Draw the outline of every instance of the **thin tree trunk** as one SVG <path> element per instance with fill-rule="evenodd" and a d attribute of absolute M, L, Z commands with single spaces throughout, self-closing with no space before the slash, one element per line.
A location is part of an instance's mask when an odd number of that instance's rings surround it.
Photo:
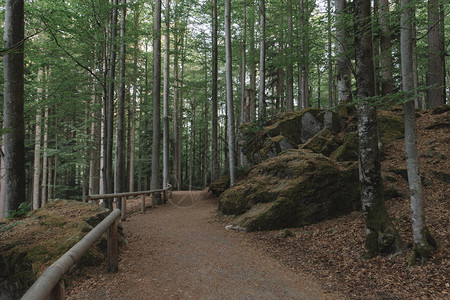
<path fill-rule="evenodd" d="M 105 142 L 105 154 L 104 170 L 105 168 L 104 177 L 104 187 L 107 193 L 113 193 L 114 188 L 113 163 L 113 149 L 114 117 L 114 105 L 115 79 L 117 48 L 117 29 L 118 7 L 118 0 L 112 0 L 113 10 L 112 8 L 111 31 L 111 41 L 110 60 L 108 74 L 109 83 L 108 84 L 108 91 L 107 95 L 108 97 L 106 105 Z M 112 209 L 112 200 L 106 200 L 109 209 Z"/>
<path fill-rule="evenodd" d="M 125 85 L 126 57 L 126 44 L 125 40 L 126 34 L 126 0 L 121 1 L 122 8 L 121 12 L 120 35 L 119 73 L 119 84 L 118 99 L 117 103 L 118 107 L 117 112 L 116 145 L 115 176 L 115 193 L 120 193 L 125 191 L 125 152 L 124 154 L 126 148 L 125 143 L 125 97 L 126 89 Z M 121 208 L 121 199 L 116 197 L 116 204 L 119 209 Z"/>
<path fill-rule="evenodd" d="M 428 0 L 428 41 L 428 69 L 426 81 L 428 86 L 427 95 L 427 107 L 428 109 L 437 107 L 443 104 L 443 99 L 445 99 L 445 95 L 442 79 L 443 79 L 441 61 L 441 44 L 439 30 L 439 0 Z"/>
<path fill-rule="evenodd" d="M 288 36 L 287 55 L 286 78 L 286 108 L 289 112 L 294 110 L 293 87 L 293 61 L 292 56 L 294 55 L 293 50 L 293 21 L 292 17 L 293 13 L 293 9 L 292 0 L 287 0 L 287 6 L 288 12 L 287 10 L 288 24 Z"/>
<path fill-rule="evenodd" d="M 347 48 L 348 44 L 347 40 L 348 32 L 347 25 L 345 21 L 348 12 L 347 7 L 347 0 L 336 0 L 335 4 L 336 6 L 337 25 L 336 32 L 336 66 L 337 76 L 338 104 L 342 104 L 346 103 L 351 102 L 352 98 L 351 89 L 351 72 L 350 63 L 347 54 Z"/>
<path fill-rule="evenodd" d="M 44 128 L 43 137 L 43 154 L 42 171 L 41 192 L 41 206 L 44 206 L 47 202 L 47 181 L 48 159 L 48 126 L 49 110 L 47 105 L 44 109 L 44 117 L 43 124 Z"/>
<path fill-rule="evenodd" d="M 128 171 L 129 183 L 129 191 L 132 192 L 134 191 L 135 179 L 135 167 L 136 129 L 136 116 L 137 96 L 137 92 L 138 86 L 137 81 L 138 77 L 137 74 L 138 60 L 138 56 L 139 38 L 137 37 L 135 41 L 133 54 L 134 58 L 133 71 L 133 90 L 131 106 L 131 113 L 130 120 L 131 124 L 130 133 L 130 142 L 129 165 Z M 135 16 L 135 32 L 138 32 L 139 28 L 139 11 L 136 7 Z"/>
<path fill-rule="evenodd" d="M 164 84 L 163 91 L 164 89 L 163 110 L 163 124 L 164 128 L 163 145 L 163 188 L 167 188 L 169 181 L 169 79 L 170 75 L 169 74 L 170 69 L 169 52 L 170 48 L 169 34 L 170 34 L 169 30 L 170 26 L 169 19 L 170 0 L 165 0 L 165 25 L 164 48 Z"/>
<path fill-rule="evenodd" d="M 266 117 L 265 89 L 265 58 L 266 54 L 265 37 L 265 24 L 266 20 L 265 13 L 265 0 L 259 0 L 260 22 L 260 76 L 259 97 L 259 101 L 258 118 L 263 121 Z"/>
<path fill-rule="evenodd" d="M 5 200 L 6 202 L 5 195 L 5 178 L 4 159 L 4 149 L 3 144 L 2 144 L 0 152 L 0 220 L 2 220 L 5 216 Z"/>
<path fill-rule="evenodd" d="M 101 130 L 100 125 L 97 121 L 100 117 L 100 111 L 96 107 L 99 100 L 97 93 L 96 84 L 97 83 L 93 82 L 93 91 L 92 106 L 93 110 L 91 116 L 92 120 L 90 138 L 91 138 L 92 148 L 90 152 L 89 182 L 88 194 L 99 194 L 99 177 L 100 173 L 99 158 L 101 157 L 100 150 L 101 152 L 100 144 L 102 140 L 101 137 Z"/>
<path fill-rule="evenodd" d="M 174 63 L 173 70 L 174 74 L 173 95 L 174 100 L 173 108 L 174 106 L 173 115 L 173 121 L 174 143 L 174 159 L 173 170 L 174 174 L 173 176 L 174 180 L 177 190 L 180 190 L 181 186 L 180 187 L 181 181 L 179 163 L 179 156 L 181 144 L 180 138 L 179 127 L 179 87 L 179 51 L 178 30 L 175 30 L 174 35 Z M 177 29 L 178 18 L 175 13 L 175 26 Z M 178 1 L 176 4 L 178 5 Z"/>
<path fill-rule="evenodd" d="M 235 182 L 235 164 L 236 160 L 234 148 L 235 137 L 234 114 L 233 98 L 232 75 L 232 58 L 231 35 L 231 0 L 225 0 L 225 36 L 226 58 L 226 91 L 227 99 L 228 121 L 228 137 L 229 159 L 230 185 L 233 185 Z M 263 4 L 265 0 L 261 0 Z"/>
<path fill-rule="evenodd" d="M 415 120 L 415 108 L 413 100 L 409 100 L 404 105 L 405 143 L 408 179 L 410 192 L 410 200 L 412 212 L 412 224 L 414 245 L 412 253 L 409 260 L 409 264 L 413 265 L 418 261 L 422 264 L 430 257 L 431 247 L 436 247 L 436 243 L 430 233 L 426 225 L 423 207 L 422 185 L 419 170 L 419 163 L 417 145 L 417 138 Z M 412 27 L 413 11 L 411 7 L 411 0 L 401 0 L 402 9 L 401 24 L 401 58 L 403 91 L 407 93 L 414 93 L 413 77 L 412 48 Z"/>
<path fill-rule="evenodd" d="M 333 73 L 332 54 L 331 33 L 331 5 L 330 0 L 327 0 L 327 20 L 328 18 L 327 25 L 327 36 L 328 42 L 327 46 L 328 52 L 328 107 L 333 107 Z"/>
<path fill-rule="evenodd" d="M 24 55 L 23 51 L 24 27 L 24 0 L 6 0 L 4 8 L 5 9 L 4 30 L 4 43 L 3 47 L 6 49 L 14 49 L 14 51 L 8 51 L 3 55 L 4 87 L 3 103 L 4 107 L 3 113 L 4 115 L 3 128 L 8 130 L 3 135 L 5 177 L 5 218 L 9 215 L 11 211 L 17 210 L 20 204 L 26 200 L 25 190 L 25 180 L 24 115 Z"/>
<path fill-rule="evenodd" d="M 379 254 L 397 252 L 400 248 L 400 238 L 394 226 L 386 209 L 384 200 L 378 144 L 378 129 L 376 108 L 370 102 L 370 97 L 375 96 L 375 86 L 373 56 L 372 38 L 370 22 L 371 13 L 371 6 L 370 1 L 362 0 L 355 0 L 355 19 L 357 31 L 355 35 L 356 67 L 356 73 L 357 95 L 359 102 L 358 110 L 359 120 L 359 155 L 360 179 L 362 206 L 366 226 L 365 257 L 373 257 Z"/>
<path fill-rule="evenodd" d="M 211 139 L 211 182 L 217 180 L 219 176 L 218 146 L 218 46 L 217 41 L 218 23 L 217 8 L 217 0 L 213 0 L 212 3 L 212 116 Z"/>
<path fill-rule="evenodd" d="M 391 34 L 389 12 L 389 0 L 380 0 L 379 13 L 379 17 L 381 28 L 380 40 L 381 58 L 381 87 L 382 95 L 388 95 L 393 93 L 393 76 L 392 71 L 393 65 L 392 61 L 391 40 Z"/>
<path fill-rule="evenodd" d="M 39 209 L 41 206 L 40 199 L 40 182 L 41 164 L 40 159 L 41 153 L 41 119 L 42 119 L 40 106 L 38 108 L 36 114 L 35 136 L 34 155 L 33 180 L 33 190 L 32 192 L 33 210 Z M 42 68 L 39 68 L 38 73 L 38 78 L 39 84 L 43 84 L 43 73 Z M 43 97 L 43 90 L 40 85 L 37 90 L 38 97 Z"/>
<path fill-rule="evenodd" d="M 155 5 L 153 36 L 153 133 L 152 156 L 152 162 L 151 189 L 160 189 L 160 153 L 161 121 L 161 114 L 160 110 L 161 106 L 161 0 L 156 0 Z M 161 198 L 155 195 L 153 198 L 153 205 L 161 205 Z"/>
<path fill-rule="evenodd" d="M 247 122 L 245 117 L 245 113 L 244 106 L 249 106 L 245 104 L 246 98 L 246 49 L 247 27 L 247 5 L 246 0 L 244 0 L 243 23 L 243 32 L 241 54 L 242 59 L 241 82 L 241 93 L 240 124 L 243 124 Z M 239 158 L 241 167 L 247 163 L 246 158 L 242 151 L 242 145 L 238 146 L 239 150 Z M 243 135 L 240 129 L 238 129 L 239 140 L 239 144 L 242 144 Z"/>
<path fill-rule="evenodd" d="M 250 10 L 251 14 L 251 18 L 249 22 L 249 44 L 250 42 L 249 51 L 249 62 L 250 84 L 250 89 L 253 91 L 248 95 L 250 96 L 249 101 L 249 106 L 250 116 L 249 121 L 252 122 L 256 120 L 256 101 L 255 97 L 256 89 L 256 55 L 257 57 L 255 46 L 255 22 L 256 17 L 254 13 L 254 10 Z"/>

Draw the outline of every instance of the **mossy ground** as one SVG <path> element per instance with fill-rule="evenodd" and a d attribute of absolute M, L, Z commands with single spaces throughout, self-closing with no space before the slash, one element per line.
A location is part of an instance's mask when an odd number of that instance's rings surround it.
<path fill-rule="evenodd" d="M 6 279 L 16 285 L 18 292 L 22 291 L 35 281 L 43 271 L 73 246 L 89 231 L 107 215 L 107 211 L 98 206 L 75 201 L 60 200 L 47 203 L 45 207 L 31 212 L 21 220 L 4 220 L 0 222 L 0 279 Z M 84 255 L 77 264 L 82 265 L 94 265 L 104 260 L 105 254 L 104 240 L 106 236 L 105 234 L 101 240 Z"/>

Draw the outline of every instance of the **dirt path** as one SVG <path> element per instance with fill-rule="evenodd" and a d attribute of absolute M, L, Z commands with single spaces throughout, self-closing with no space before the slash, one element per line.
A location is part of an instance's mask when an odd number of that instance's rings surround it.
<path fill-rule="evenodd" d="M 205 192 L 174 192 L 172 203 L 147 211 L 145 215 L 135 214 L 122 224 L 129 244 L 121 253 L 118 274 L 108 274 L 98 268 L 91 270 L 89 277 L 69 288 L 69 299 L 244 299 L 339 299 L 335 295 L 325 294 L 320 287 L 305 276 L 300 276 L 258 250 L 251 246 L 243 233 L 225 230 L 223 225 L 214 220 L 217 204 L 213 199 L 208 199 Z"/>

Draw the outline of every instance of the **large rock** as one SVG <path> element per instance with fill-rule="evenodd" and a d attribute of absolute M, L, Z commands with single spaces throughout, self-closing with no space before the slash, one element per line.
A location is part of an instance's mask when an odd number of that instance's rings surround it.
<path fill-rule="evenodd" d="M 243 136 L 244 134 L 243 152 L 251 164 L 255 165 L 269 158 L 275 157 L 281 152 L 288 149 L 296 149 L 298 145 L 303 144 L 320 132 L 325 128 L 329 128 L 331 132 L 336 133 L 343 129 L 343 125 L 340 116 L 334 112 L 310 108 L 302 111 L 285 112 L 269 124 L 264 124 L 267 126 L 263 126 L 256 124 L 248 124 L 242 128 Z"/>
<path fill-rule="evenodd" d="M 308 150 L 298 149 L 290 149 L 273 158 L 267 160 L 251 169 L 246 179 L 239 182 L 224 192 L 219 199 L 219 210 L 226 215 L 237 215 L 235 225 L 243 227 L 250 231 L 275 229 L 300 226 L 306 225 L 345 214 L 360 208 L 360 196 L 358 188 L 358 169 L 356 163 L 337 163 L 321 154 L 317 154 Z"/>

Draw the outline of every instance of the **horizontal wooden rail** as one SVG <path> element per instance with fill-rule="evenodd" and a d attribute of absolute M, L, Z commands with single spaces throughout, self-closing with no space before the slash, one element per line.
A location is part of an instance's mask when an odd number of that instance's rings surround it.
<path fill-rule="evenodd" d="M 43 273 L 21 299 L 26 300 L 57 299 L 64 299 L 64 288 L 59 284 L 61 279 L 78 260 L 82 255 L 86 253 L 89 249 L 101 236 L 104 232 L 108 230 L 107 257 L 107 268 L 108 272 L 118 272 L 118 219 L 122 213 L 119 209 L 115 209 L 101 222 L 67 252 L 48 268 Z"/>
<path fill-rule="evenodd" d="M 141 213 L 145 213 L 145 195 L 150 194 L 163 193 L 163 203 L 167 202 L 167 199 L 172 197 L 172 185 L 168 184 L 168 187 L 164 189 L 159 189 L 144 191 L 130 192 L 116 193 L 112 194 L 90 195 L 87 196 L 87 201 L 103 199 L 117 198 L 121 198 L 121 207 L 122 211 L 121 220 L 125 220 L 126 216 L 127 206 L 126 208 L 127 197 L 137 196 L 141 196 Z"/>

